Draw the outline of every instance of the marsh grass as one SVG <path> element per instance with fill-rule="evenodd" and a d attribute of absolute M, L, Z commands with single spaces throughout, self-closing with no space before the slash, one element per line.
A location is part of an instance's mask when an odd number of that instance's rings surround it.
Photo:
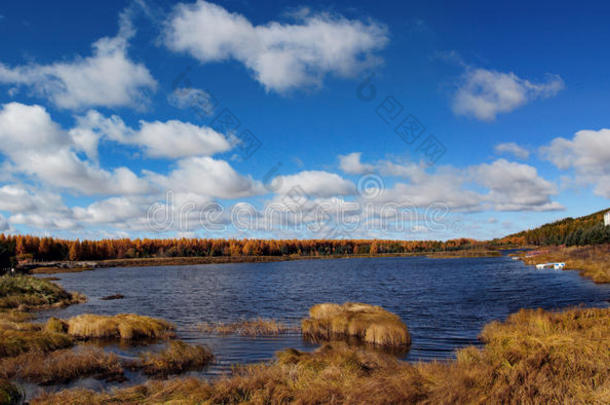
<path fill-rule="evenodd" d="M 213 356 L 209 349 L 203 346 L 197 345 L 192 345 L 179 341 L 170 341 L 167 347 L 159 352 L 145 352 L 141 354 L 139 360 L 130 364 L 129 367 L 136 370 L 141 370 L 144 374 L 157 377 L 165 377 L 172 374 L 179 374 L 187 371 L 200 370 L 206 366 L 213 360 Z"/>
<path fill-rule="evenodd" d="M 20 316 L 12 315 L 12 317 L 4 318 L 0 316 L 0 358 L 15 356 L 31 351 L 44 352 L 48 352 L 73 346 L 73 340 L 68 335 L 59 332 L 46 330 L 42 325 L 22 321 L 26 319 Z"/>
<path fill-rule="evenodd" d="M 310 317 L 301 321 L 301 327 L 304 338 L 314 341 L 327 341 L 339 338 L 355 337 L 366 343 L 380 346 L 393 347 L 404 347 L 410 345 L 411 339 L 407 327 L 398 316 L 387 311 L 380 307 L 361 303 L 346 303 L 342 305 L 330 303 L 324 303 L 313 306 L 309 311 Z"/>
<path fill-rule="evenodd" d="M 175 326 L 170 322 L 160 319 L 144 316 L 132 314 L 120 314 L 112 316 L 88 314 L 83 314 L 69 319 L 65 321 L 67 325 L 67 333 L 79 339 L 88 339 L 92 338 L 105 339 L 118 339 L 129 340 L 169 338 L 174 336 Z"/>
<path fill-rule="evenodd" d="M 566 262 L 566 270 L 578 270 L 581 275 L 590 279 L 596 283 L 610 283 L 610 244 L 603 244 L 601 245 L 575 246 L 571 247 L 557 246 L 545 247 L 540 249 L 541 254 L 529 257 L 521 257 L 526 264 L 534 264 L 548 262 Z"/>
<path fill-rule="evenodd" d="M 388 354 L 355 348 L 344 343 L 326 344 L 312 354 L 290 349 L 278 353 L 275 362 L 241 367 L 235 370 L 234 375 L 219 379 L 211 383 L 204 379 L 178 378 L 165 381 L 150 381 L 143 385 L 105 392 L 78 389 L 44 394 L 31 404 L 119 404 L 123 403 L 236 404 L 240 403 L 263 404 L 297 403 L 302 404 L 398 404 L 405 403 L 432 404 L 545 404 L 549 403 L 572 404 L 605 404 L 610 403 L 610 324 L 610 309 L 589 309 L 578 308 L 559 313 L 539 310 L 522 310 L 512 315 L 504 322 L 494 322 L 485 327 L 481 336 L 486 345 L 481 349 L 470 347 L 457 351 L 455 361 L 408 364 Z"/>
<path fill-rule="evenodd" d="M 66 349 L 45 353 L 33 351 L 13 357 L 0 360 L 0 377 L 8 379 L 17 378 L 26 381 L 43 385 L 66 383 L 76 379 L 91 376 L 101 379 L 114 380 L 123 379 L 123 369 L 116 355 L 95 347 L 85 346 L 80 346 L 73 349 Z"/>
<path fill-rule="evenodd" d="M 211 333 L 223 335 L 233 334 L 241 336 L 247 336 L 251 337 L 262 336 L 276 336 L 285 333 L 298 331 L 298 328 L 288 326 L 274 319 L 269 319 L 257 318 L 252 320 L 247 320 L 230 323 L 203 323 L 198 325 L 198 329 L 205 333 Z"/>
<path fill-rule="evenodd" d="M 81 294 L 68 292 L 58 285 L 50 281 L 22 275 L 16 276 L 10 276 L 6 275 L 0 277 L 0 309 L 11 309 L 15 308 L 24 309 L 42 309 L 52 307 L 60 307 L 82 302 L 86 302 L 86 297 Z"/>

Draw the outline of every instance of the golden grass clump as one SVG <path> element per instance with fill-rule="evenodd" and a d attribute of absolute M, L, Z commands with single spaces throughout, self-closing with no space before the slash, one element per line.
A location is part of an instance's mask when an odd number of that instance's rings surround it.
<path fill-rule="evenodd" d="M 29 351 L 46 352 L 73 346 L 73 340 L 66 334 L 53 331 L 48 331 L 38 324 L 18 321 L 28 319 L 19 315 L 13 315 L 7 318 L 0 317 L 0 358 L 15 356 Z M 8 320 L 9 319 L 14 319 L 14 321 Z"/>
<path fill-rule="evenodd" d="M 305 338 L 316 341 L 321 340 L 325 341 L 340 338 L 355 337 L 367 343 L 387 347 L 404 347 L 410 345 L 411 339 L 407 327 L 398 316 L 387 311 L 380 307 L 361 303 L 346 303 L 342 305 L 330 303 L 324 303 L 313 306 L 310 310 L 310 318 L 304 319 L 301 324 L 302 333 Z"/>
<path fill-rule="evenodd" d="M 558 313 L 539 310 L 522 310 L 502 322 L 490 323 L 481 334 L 486 345 L 481 349 L 470 347 L 458 351 L 455 361 L 408 364 L 385 352 L 354 347 L 341 342 L 327 343 L 311 354 L 291 349 L 278 353 L 276 361 L 237 368 L 233 375 L 209 382 L 205 379 L 179 378 L 166 381 L 150 381 L 143 385 L 105 392 L 77 389 L 45 394 L 33 400 L 31 404 L 119 404 L 123 403 L 238 404 L 296 403 L 303 404 L 403 404 L 543 404 L 550 403 L 573 404 L 606 404 L 610 401 L 610 309 L 589 309 L 577 308 Z M 336 307 L 318 308 L 323 314 L 335 313 Z"/>
<path fill-rule="evenodd" d="M 21 398 L 21 394 L 17 387 L 12 384 L 6 380 L 0 379 L 0 405 L 11 405 L 18 404 Z"/>
<path fill-rule="evenodd" d="M 168 338 L 174 336 L 175 326 L 171 323 L 162 319 L 155 318 L 133 314 L 120 314 L 112 316 L 88 314 L 82 314 L 67 320 L 67 333 L 72 336 L 82 339 L 97 338 L 135 340 L 137 339 L 156 338 Z"/>
<path fill-rule="evenodd" d="M 146 352 L 141 354 L 139 360 L 129 366 L 133 369 L 141 369 L 147 375 L 163 377 L 173 374 L 179 374 L 186 371 L 201 370 L 213 360 L 213 355 L 206 347 L 199 345 L 190 345 L 181 341 L 170 341 L 167 347 L 159 352 Z"/>
<path fill-rule="evenodd" d="M 252 337 L 261 336 L 276 336 L 291 331 L 295 331 L 297 328 L 292 328 L 274 319 L 264 319 L 260 317 L 252 320 L 247 320 L 230 323 L 203 323 L 198 326 L 198 329 L 206 333 L 214 333 L 223 335 L 234 334 L 242 336 L 248 336 Z"/>
<path fill-rule="evenodd" d="M 0 277 L 0 309 L 10 309 L 14 308 L 25 309 L 39 309 L 51 307 L 60 307 L 72 304 L 86 302 L 86 297 L 81 294 L 67 292 L 60 286 L 50 281 L 22 275 L 14 276 L 5 275 Z"/>
<path fill-rule="evenodd" d="M 91 376 L 101 379 L 114 380 L 124 378 L 123 369 L 117 356 L 96 347 L 85 346 L 72 349 L 66 349 L 54 351 L 46 354 L 33 351 L 15 357 L 0 359 L 0 377 L 10 379 L 18 378 L 22 380 L 43 385 L 66 383 L 79 378 Z"/>

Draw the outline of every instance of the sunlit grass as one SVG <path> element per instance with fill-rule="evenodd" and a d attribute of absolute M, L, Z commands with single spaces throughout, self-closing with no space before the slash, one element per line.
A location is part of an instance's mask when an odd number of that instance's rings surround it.
<path fill-rule="evenodd" d="M 159 352 L 145 352 L 141 354 L 139 360 L 131 364 L 131 368 L 141 370 L 147 375 L 162 377 L 173 374 L 179 374 L 186 371 L 201 370 L 213 360 L 213 355 L 206 347 L 198 345 L 190 345 L 181 341 L 170 341 L 167 347 Z"/>
<path fill-rule="evenodd" d="M 116 354 L 108 353 L 99 348 L 89 346 L 79 347 L 72 349 L 57 350 L 49 353 L 32 351 L 15 357 L 0 359 L 0 377 L 8 379 L 17 379 L 44 385 L 66 383 L 75 379 L 91 376 L 103 379 L 115 379 L 123 377 L 123 369 Z"/>
<path fill-rule="evenodd" d="M 133 314 L 120 314 L 112 316 L 88 314 L 83 314 L 66 320 L 68 334 L 80 339 L 96 338 L 133 340 L 137 339 L 154 338 L 168 338 L 174 335 L 175 326 L 171 323 L 162 319 L 155 318 Z"/>
<path fill-rule="evenodd" d="M 522 310 L 502 322 L 490 323 L 482 333 L 484 348 L 469 347 L 458 351 L 455 361 L 410 364 L 399 361 L 392 355 L 339 343 L 326 344 L 312 354 L 290 349 L 278 353 L 276 361 L 237 368 L 234 375 L 210 382 L 205 379 L 181 378 L 164 381 L 150 381 L 143 385 L 106 392 L 98 392 L 82 389 L 67 390 L 54 394 L 45 394 L 34 400 L 32 404 L 114 404 L 127 403 L 234 404 L 241 403 L 264 404 L 294 403 L 305 404 L 353 404 L 357 403 L 378 404 L 418 403 L 423 404 L 543 404 L 550 403 L 573 404 L 606 404 L 610 402 L 610 318 L 610 309 L 584 309 L 578 308 L 559 313 L 536 310 Z M 318 309 L 327 315 L 334 313 L 329 307 Z"/>
<path fill-rule="evenodd" d="M 302 333 L 305 338 L 316 341 L 323 340 L 329 340 L 347 337 L 356 337 L 364 342 L 376 345 L 392 347 L 409 346 L 411 339 L 407 327 L 398 316 L 387 311 L 380 307 L 359 303 L 346 303 L 342 305 L 326 303 L 313 306 L 310 310 L 310 318 L 304 319 L 301 325 Z"/>

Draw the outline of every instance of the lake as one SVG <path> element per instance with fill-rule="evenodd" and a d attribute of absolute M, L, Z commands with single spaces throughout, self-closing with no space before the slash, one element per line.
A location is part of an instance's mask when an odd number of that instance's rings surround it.
<path fill-rule="evenodd" d="M 404 358 L 409 361 L 451 358 L 455 349 L 478 343 L 477 337 L 484 325 L 493 320 L 501 320 L 522 308 L 562 308 L 582 304 L 586 306 L 608 306 L 610 285 L 597 285 L 571 271 L 539 270 L 506 256 L 493 258 L 432 259 L 420 257 L 340 259 L 163 267 L 113 268 L 75 273 L 57 274 L 61 279 L 58 283 L 68 290 L 82 292 L 90 298 L 87 303 L 41 313 L 42 317 L 54 316 L 65 318 L 82 313 L 110 314 L 133 313 L 163 318 L 174 322 L 178 328 L 178 338 L 190 342 L 203 343 L 210 347 L 218 361 L 203 373 L 212 374 L 227 371 L 232 364 L 255 362 L 272 358 L 275 351 L 290 347 L 311 351 L 316 345 L 303 342 L 298 333 L 266 338 L 206 335 L 194 327 L 201 322 L 229 322 L 257 317 L 274 318 L 291 325 L 298 325 L 311 306 L 318 303 L 355 301 L 378 305 L 399 315 L 407 325 L 412 336 L 412 346 Z M 131 355 L 139 349 L 112 344 L 109 349 L 124 355 Z M 104 301 L 99 298 L 116 293 L 125 295 L 125 299 Z"/>

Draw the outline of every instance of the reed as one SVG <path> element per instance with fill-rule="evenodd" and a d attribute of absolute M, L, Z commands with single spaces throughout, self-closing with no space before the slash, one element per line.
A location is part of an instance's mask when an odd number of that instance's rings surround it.
<path fill-rule="evenodd" d="M 144 374 L 157 377 L 165 377 L 172 374 L 179 374 L 186 371 L 201 370 L 213 360 L 213 355 L 206 347 L 199 345 L 190 345 L 180 341 L 170 341 L 167 347 L 159 352 L 146 352 L 141 354 L 139 361 L 131 364 L 129 368 L 142 370 Z"/>
<path fill-rule="evenodd" d="M 0 377 L 8 379 L 18 379 L 43 385 L 58 384 L 64 384 L 76 379 L 91 376 L 100 379 L 123 379 L 123 370 L 116 354 L 108 353 L 99 348 L 88 346 L 81 346 L 74 349 L 67 349 L 59 350 L 49 353 L 44 353 L 32 351 L 16 357 L 0 359 Z"/>
<path fill-rule="evenodd" d="M 203 323 L 198 325 L 198 329 L 205 333 L 212 333 L 224 335 L 233 334 L 252 337 L 261 336 L 276 336 L 291 331 L 295 331 L 297 328 L 290 327 L 274 319 L 264 319 L 260 317 L 252 320 L 247 320 L 230 323 Z"/>
<path fill-rule="evenodd" d="M 88 314 L 82 314 L 67 320 L 67 333 L 72 336 L 81 339 L 97 338 L 133 340 L 151 338 L 168 338 L 174 335 L 175 326 L 171 323 L 164 320 L 150 317 L 133 314 L 120 314 L 112 316 Z"/>
<path fill-rule="evenodd" d="M 372 351 L 338 342 L 326 344 L 312 354 L 291 349 L 278 353 L 275 362 L 246 366 L 235 369 L 234 374 L 211 382 L 195 378 L 178 378 L 165 381 L 151 381 L 139 386 L 103 392 L 79 389 L 44 394 L 33 400 L 31 404 L 111 404 L 134 403 L 227 404 L 277 404 L 284 403 L 317 404 L 329 403 L 336 404 L 453 404 L 457 403 L 480 404 L 605 404 L 610 403 L 610 324 L 610 309 L 589 309 L 577 308 L 558 313 L 539 310 L 522 310 L 512 315 L 504 322 L 492 322 L 480 334 L 485 344 L 482 349 L 470 347 L 458 351 L 454 361 L 408 364 L 382 351 Z M 335 307 L 318 308 L 323 314 L 334 313 Z"/>
<path fill-rule="evenodd" d="M 356 337 L 364 342 L 379 346 L 396 347 L 410 346 L 411 340 L 407 327 L 398 316 L 387 311 L 380 307 L 361 303 L 346 303 L 342 305 L 330 303 L 317 304 L 310 309 L 310 318 L 304 319 L 301 324 L 302 334 L 307 339 L 315 341 L 325 341 L 339 338 Z"/>

